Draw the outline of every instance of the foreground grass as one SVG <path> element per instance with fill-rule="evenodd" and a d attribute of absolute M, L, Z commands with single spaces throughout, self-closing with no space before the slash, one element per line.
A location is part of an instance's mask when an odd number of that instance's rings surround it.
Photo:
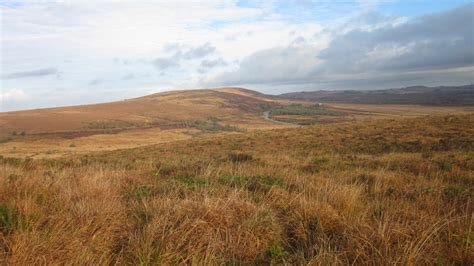
<path fill-rule="evenodd" d="M 102 153 L 52 160 L 0 159 L 0 264 L 162 264 L 183 263 L 206 264 L 374 264 L 447 264 L 472 265 L 474 261 L 474 219 L 473 215 L 474 171 L 474 115 L 395 120 L 378 120 L 325 126 L 257 132 L 172 143 L 136 149 Z"/>

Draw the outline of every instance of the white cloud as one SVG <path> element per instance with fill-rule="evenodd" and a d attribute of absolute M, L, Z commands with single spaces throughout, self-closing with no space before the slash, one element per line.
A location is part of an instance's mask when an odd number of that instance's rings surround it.
<path fill-rule="evenodd" d="M 21 102 L 26 101 L 30 98 L 28 94 L 26 94 L 23 90 L 19 89 L 14 89 L 10 90 L 0 93 L 0 102 L 4 103 Z"/>
<path fill-rule="evenodd" d="M 406 84 L 406 80 L 430 86 L 435 79 L 439 83 L 440 70 L 443 70 L 443 84 L 463 84 L 472 83 L 473 77 L 472 67 L 474 62 L 473 37 L 472 24 L 464 23 L 474 16 L 473 4 L 428 16 L 417 17 L 403 23 L 395 23 L 385 22 L 380 26 L 367 29 L 364 22 L 360 28 L 356 28 L 333 35 L 326 47 L 303 42 L 300 46 L 298 41 L 289 45 L 261 50 L 246 57 L 233 69 L 202 79 L 202 84 L 214 86 L 225 85 L 292 85 L 301 84 L 317 86 L 321 84 L 327 88 L 354 88 L 356 81 L 365 80 L 366 88 L 383 88 L 392 83 Z M 384 16 L 374 16 L 376 24 Z M 392 21 L 399 21 L 396 17 Z M 452 71 L 456 69 L 463 71 Z"/>
<path fill-rule="evenodd" d="M 337 51 L 346 41 L 350 44 L 353 40 L 344 38 L 352 31 L 358 30 L 364 34 L 391 27 L 396 28 L 410 20 L 404 16 L 384 15 L 374 10 L 379 1 L 362 1 L 358 4 L 343 3 L 331 4 L 325 1 L 263 1 L 252 1 L 244 7 L 238 0 L 199 0 L 171 1 L 139 0 L 25 1 L 7 1 L 1 3 L 1 85 L 4 91 L 12 92 L 19 88 L 31 98 L 21 104 L 11 104 L 9 109 L 50 106 L 50 101 L 57 105 L 116 99 L 138 96 L 149 91 L 178 88 L 192 88 L 212 84 L 226 85 L 250 83 L 268 87 L 277 84 L 289 87 L 304 83 L 309 84 L 322 77 L 315 75 L 324 60 L 318 56 L 326 49 L 341 54 L 341 58 L 332 57 L 337 63 L 325 66 L 333 68 L 344 59 L 350 60 L 354 53 Z M 360 37 L 355 42 L 366 56 L 360 61 L 368 65 L 399 57 L 415 46 L 407 42 L 402 45 L 378 44 L 366 51 Z M 332 75 L 324 75 L 325 79 L 337 79 L 343 75 L 333 71 Z M 75 99 L 68 102 L 67 95 L 74 95 Z M 288 5 L 287 9 L 279 10 L 281 4 Z M 65 97 L 56 97 L 52 90 Z M 405 64 L 411 63 L 409 58 L 405 58 Z M 345 67 L 352 64 L 341 64 Z"/>

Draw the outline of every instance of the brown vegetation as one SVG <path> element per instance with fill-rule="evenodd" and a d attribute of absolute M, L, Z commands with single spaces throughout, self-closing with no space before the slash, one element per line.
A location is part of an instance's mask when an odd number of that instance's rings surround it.
<path fill-rule="evenodd" d="M 389 117 L 412 117 L 429 115 L 464 114 L 474 112 L 474 107 L 443 107 L 391 105 L 324 104 L 316 109 L 313 103 L 284 100 L 241 88 L 217 88 L 217 89 L 165 92 L 125 101 L 101 104 L 4 113 L 0 113 L 0 155 L 9 157 L 54 158 L 72 154 L 84 154 L 90 152 L 134 148 L 140 146 L 176 141 L 193 138 L 200 138 L 208 135 L 242 133 L 255 130 L 295 127 L 297 125 L 305 125 L 350 122 L 356 120 Z M 265 118 L 264 112 L 270 116 Z"/>
<path fill-rule="evenodd" d="M 108 103 L 56 108 L 0 113 L 0 137 L 14 131 L 24 131 L 29 134 L 58 132 L 97 131 L 101 133 L 108 130 L 121 129 L 131 129 L 155 127 L 165 127 L 171 124 L 181 123 L 198 119 L 204 119 L 210 116 L 214 116 L 218 118 L 232 118 L 250 116 L 257 117 L 261 116 L 261 106 L 279 102 L 285 102 L 285 100 L 275 100 L 262 94 L 238 88 L 222 88 L 217 89 L 178 91 L 159 93 L 139 98 Z"/>
<path fill-rule="evenodd" d="M 24 159 L 3 157 L 0 162 L 0 264 L 167 264 L 182 263 L 205 264 L 360 264 L 382 265 L 391 264 L 443 264 L 472 265 L 474 261 L 474 222 L 472 197 L 474 192 L 474 115 L 467 115 L 369 120 L 317 126 L 249 132 L 229 135 L 215 135 L 146 147 L 48 159 Z"/>

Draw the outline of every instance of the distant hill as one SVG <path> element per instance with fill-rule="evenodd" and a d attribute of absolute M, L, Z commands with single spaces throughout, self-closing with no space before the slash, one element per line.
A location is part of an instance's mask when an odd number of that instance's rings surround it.
<path fill-rule="evenodd" d="M 403 88 L 380 90 L 358 91 L 354 90 L 336 91 L 321 91 L 299 92 L 287 93 L 279 95 L 278 97 L 288 99 L 307 100 L 319 102 L 336 103 L 350 103 L 373 104 L 406 104 L 450 106 L 460 105 L 464 106 L 469 105 L 474 105 L 474 85 L 466 85 L 464 86 L 441 86 L 435 87 L 415 86 Z"/>
<path fill-rule="evenodd" d="M 198 120 L 206 119 L 210 117 L 217 119 L 237 119 L 247 115 L 261 117 L 263 109 L 272 104 L 279 99 L 250 90 L 230 87 L 232 88 L 221 88 L 194 90 L 170 91 L 127 100 L 107 103 L 21 111 L 0 113 L 0 135 L 4 133 L 25 131 L 29 133 L 78 131 L 86 131 L 108 129 L 138 128 L 149 127 L 168 127 L 185 123 L 194 123 Z"/>

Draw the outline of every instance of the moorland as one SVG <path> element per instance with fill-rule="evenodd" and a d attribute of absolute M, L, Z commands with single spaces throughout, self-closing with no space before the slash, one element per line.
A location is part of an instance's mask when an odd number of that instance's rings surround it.
<path fill-rule="evenodd" d="M 239 88 L 222 88 L 205 90 L 167 92 L 113 103 L 0 113 L 0 264 L 136 264 L 145 265 L 168 264 L 369 264 L 373 265 L 402 264 L 471 265 L 474 261 L 474 158 L 474 110 L 472 106 L 449 106 L 327 102 L 271 96 Z"/>

